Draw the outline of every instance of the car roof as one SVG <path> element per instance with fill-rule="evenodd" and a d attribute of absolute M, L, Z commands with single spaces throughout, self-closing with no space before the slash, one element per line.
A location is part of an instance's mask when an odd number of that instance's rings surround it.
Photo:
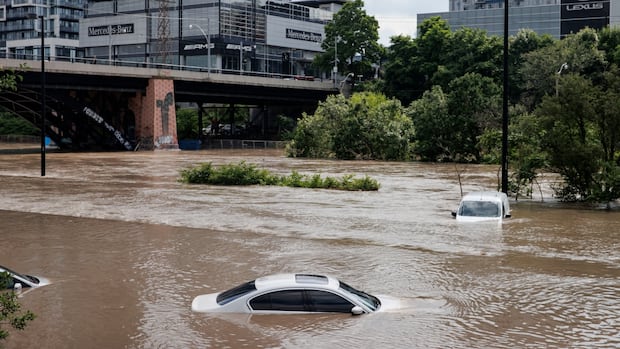
<path fill-rule="evenodd" d="M 278 274 L 261 277 L 255 280 L 255 286 L 257 290 L 261 290 L 284 287 L 315 287 L 333 289 L 338 289 L 340 282 L 335 278 L 323 275 L 311 274 L 284 273 L 282 274 Z"/>
<path fill-rule="evenodd" d="M 465 195 L 462 200 L 465 201 L 499 201 L 506 200 L 507 198 L 506 194 L 502 192 L 488 191 L 480 191 L 478 192 L 472 192 Z"/>
<path fill-rule="evenodd" d="M 0 266 L 0 272 L 7 272 L 11 274 L 15 274 L 19 275 L 20 274 L 12 270 L 1 265 Z"/>

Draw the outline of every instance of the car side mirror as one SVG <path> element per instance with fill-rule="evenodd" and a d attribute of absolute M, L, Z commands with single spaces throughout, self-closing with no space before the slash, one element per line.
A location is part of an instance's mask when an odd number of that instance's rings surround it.
<path fill-rule="evenodd" d="M 364 313 L 364 310 L 359 306 L 355 306 L 351 309 L 351 313 L 354 315 L 360 315 Z"/>
<path fill-rule="evenodd" d="M 13 287 L 13 290 L 16 291 L 21 291 L 22 289 L 22 284 L 18 282 L 19 283 L 15 283 Z"/>
<path fill-rule="evenodd" d="M 451 213 L 452 217 L 456 217 L 457 216 L 457 212 L 456 211 L 452 211 Z"/>

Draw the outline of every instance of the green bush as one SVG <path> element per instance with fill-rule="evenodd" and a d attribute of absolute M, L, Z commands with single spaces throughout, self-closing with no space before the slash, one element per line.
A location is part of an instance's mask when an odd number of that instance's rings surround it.
<path fill-rule="evenodd" d="M 320 103 L 314 115 L 303 115 L 292 134 L 292 138 L 286 149 L 288 156 L 295 157 L 353 159 L 406 160 L 410 158 L 412 151 L 412 143 L 414 134 L 411 119 L 405 114 L 405 110 L 397 100 L 389 99 L 380 94 L 366 92 L 354 94 L 349 100 L 341 95 L 328 97 L 326 101 Z"/>
<path fill-rule="evenodd" d="M 30 135 L 35 136 L 40 135 L 40 130 L 25 119 L 15 115 L 7 113 L 0 113 L 0 135 Z"/>
<path fill-rule="evenodd" d="M 362 178 L 356 178 L 352 175 L 346 175 L 339 179 L 331 177 L 322 178 L 318 173 L 310 176 L 301 174 L 295 170 L 288 176 L 279 176 L 271 173 L 264 169 L 258 169 L 255 165 L 246 163 L 242 161 L 236 164 L 227 164 L 223 165 L 218 168 L 214 168 L 211 163 L 206 163 L 198 165 L 194 167 L 182 170 L 180 181 L 184 183 L 193 184 L 232 185 L 271 185 L 306 188 L 331 189 L 354 191 L 375 191 L 379 189 L 380 185 L 376 180 L 366 176 Z"/>

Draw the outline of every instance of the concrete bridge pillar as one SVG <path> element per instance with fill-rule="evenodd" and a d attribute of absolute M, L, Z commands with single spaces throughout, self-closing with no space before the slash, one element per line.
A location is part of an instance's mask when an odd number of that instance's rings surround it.
<path fill-rule="evenodd" d="M 129 106 L 134 112 L 136 116 L 136 136 L 140 143 L 140 149 L 178 149 L 178 142 L 176 126 L 176 116 L 174 96 L 174 82 L 172 79 L 160 78 L 150 78 L 146 91 L 146 95 L 138 94 L 129 101 Z"/>

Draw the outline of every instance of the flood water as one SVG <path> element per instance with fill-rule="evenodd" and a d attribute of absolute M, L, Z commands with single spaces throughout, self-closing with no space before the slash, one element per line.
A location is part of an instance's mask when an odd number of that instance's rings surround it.
<path fill-rule="evenodd" d="M 620 347 L 620 211 L 578 210 L 553 201 L 546 188 L 541 199 L 512 202 L 513 218 L 502 224 L 458 224 L 450 215 L 461 195 L 454 165 L 442 164 L 329 161 L 285 158 L 279 151 L 249 151 L 226 151 L 47 154 L 47 177 L 40 177 L 39 154 L 0 154 L 0 264 L 22 272 L 49 277 L 53 284 L 23 294 L 20 301 L 38 316 L 23 332 L 11 332 L 5 348 L 614 348 Z M 399 297 L 405 306 L 396 312 L 359 315 L 229 315 L 211 316 L 190 312 L 191 299 L 200 294 L 220 291 L 260 276 L 284 272 L 328 273 L 362 290 Z M 376 192 L 347 192 L 278 187 L 226 187 L 179 184 L 179 170 L 205 161 L 218 165 L 242 160 L 281 174 L 299 173 L 331 176 L 368 175 L 380 181 L 381 189 Z M 497 166 L 465 166 L 463 170 L 463 191 L 496 188 Z"/>

